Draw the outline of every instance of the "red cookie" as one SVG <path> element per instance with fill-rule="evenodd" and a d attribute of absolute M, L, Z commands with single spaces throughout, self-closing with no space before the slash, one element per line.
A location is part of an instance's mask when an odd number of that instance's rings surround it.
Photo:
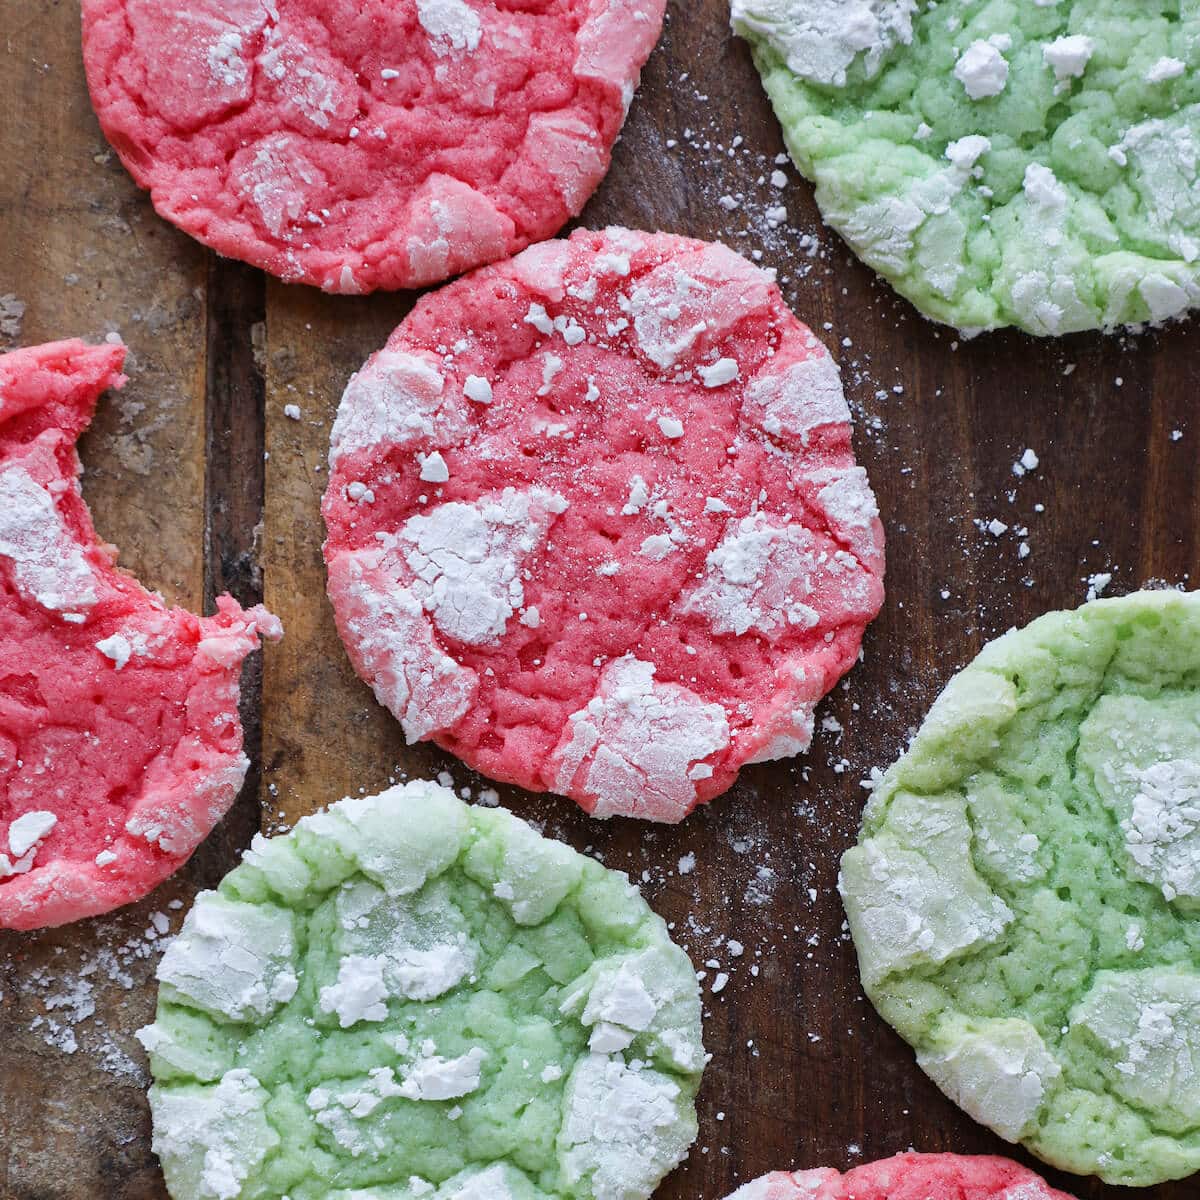
<path fill-rule="evenodd" d="M 332 434 L 331 475 L 324 503 L 329 589 L 340 631 L 356 668 L 414 740 L 431 738 L 492 778 L 572 796 L 589 811 L 673 821 L 730 786 L 742 764 L 795 754 L 810 743 L 815 705 L 851 665 L 882 599 L 883 539 L 873 496 L 852 454 L 850 420 L 835 365 L 822 345 L 788 310 L 771 276 L 720 245 L 613 229 L 537 246 L 425 297 L 346 389 Z"/>
<path fill-rule="evenodd" d="M 114 550 L 98 540 L 78 485 L 80 466 L 74 443 L 89 422 L 100 392 L 123 384 L 124 347 L 66 341 L 0 355 L 0 927 L 26 929 L 63 923 L 109 910 L 143 896 L 185 861 L 234 800 L 247 769 L 238 710 L 240 664 L 262 636 L 279 637 L 279 622 L 260 607 L 245 613 L 229 596 L 219 598 L 217 615 L 205 619 L 170 607 L 113 565 Z"/>
<path fill-rule="evenodd" d="M 835 1170 L 820 1169 L 789 1173 L 777 1172 L 754 1181 L 735 1191 L 727 1200 L 1073 1200 L 1070 1196 L 1047 1185 L 1041 1178 L 1010 1160 L 997 1157 L 907 1153 L 853 1169 L 842 1176 Z"/>
<path fill-rule="evenodd" d="M 345 294 L 422 286 L 498 259 L 553 234 L 581 209 L 603 176 L 639 76 L 661 30 L 665 0 L 82 0 L 84 60 L 93 101 L 106 136 L 162 216 L 226 256 L 245 260 L 282 278 Z"/>

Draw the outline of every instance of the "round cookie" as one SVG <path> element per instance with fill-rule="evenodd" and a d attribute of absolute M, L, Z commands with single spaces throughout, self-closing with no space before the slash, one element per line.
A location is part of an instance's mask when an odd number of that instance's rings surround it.
<path fill-rule="evenodd" d="M 1200 1057 L 1200 594 L 1157 591 L 1089 603 L 1076 611 L 1051 613 L 989 645 L 940 695 L 906 754 L 878 781 L 866 810 L 860 842 L 843 857 L 840 883 L 866 991 L 882 1015 L 916 1048 L 919 1065 L 971 1116 L 1056 1166 L 1125 1185 L 1148 1185 L 1200 1170 L 1200 1077 L 1191 1065 Z"/>
<path fill-rule="evenodd" d="M 643 1200 L 685 1155 L 697 1132 L 694 1101 L 703 1065 L 698 986 L 692 965 L 626 877 L 539 835 L 505 810 L 469 807 L 438 785 L 416 781 L 370 797 L 345 799 L 274 840 L 261 837 L 215 892 L 202 893 L 161 961 L 156 1022 L 138 1035 L 152 1055 L 154 1140 L 173 1200 L 554 1200 Z"/>
<path fill-rule="evenodd" d="M 816 1169 L 791 1173 L 777 1172 L 748 1183 L 729 1196 L 726 1200 L 1073 1200 L 1068 1195 L 1052 1188 L 1029 1170 L 1003 1158 L 987 1156 L 961 1156 L 949 1153 L 929 1154 L 906 1153 L 881 1161 L 860 1166 L 843 1175 L 832 1169 Z"/>
<path fill-rule="evenodd" d="M 1200 79 L 1196 22 L 1174 7 L 1135 0 L 1030 2 L 947 0 L 732 0 L 734 28 L 749 40 L 793 159 L 815 186 L 821 213 L 859 255 L 927 316 L 970 333 L 1011 324 L 1038 336 L 1164 320 L 1193 308 L 1200 296 Z"/>
<path fill-rule="evenodd" d="M 74 447 L 102 391 L 123 385 L 124 346 L 65 341 L 0 355 L 0 928 L 26 929 L 60 924 L 109 910 L 142 897 L 181 865 L 231 805 L 247 772 L 238 707 L 241 662 L 262 636 L 279 637 L 280 622 L 260 607 L 245 612 L 228 596 L 219 597 L 217 614 L 206 619 L 169 606 L 114 566 L 115 550 L 98 540 L 79 488 L 80 463 Z"/>
<path fill-rule="evenodd" d="M 344 294 L 423 286 L 506 256 L 554 233 L 581 209 L 604 174 L 643 66 L 660 34 L 665 0 L 538 0 L 534 4 L 482 0 L 83 0 L 83 47 L 89 87 L 102 129 L 139 185 L 148 189 L 160 215 L 221 254 L 248 262 L 285 279 Z"/>
<path fill-rule="evenodd" d="M 854 464 L 849 416 L 835 365 L 825 349 L 787 308 L 771 275 L 718 244 L 612 229 L 545 243 L 427 296 L 346 388 L 332 433 L 331 472 L 324 503 L 329 591 L 342 638 L 359 673 L 401 722 L 410 741 L 431 738 L 492 778 L 571 796 L 589 811 L 674 821 L 730 786 L 742 764 L 795 754 L 810 744 L 814 706 L 856 660 L 864 627 L 882 604 L 883 535 L 864 470 Z"/>

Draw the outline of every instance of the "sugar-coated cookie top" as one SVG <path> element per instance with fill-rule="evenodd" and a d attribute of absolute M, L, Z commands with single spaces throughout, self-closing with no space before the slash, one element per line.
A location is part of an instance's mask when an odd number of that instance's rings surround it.
<path fill-rule="evenodd" d="M 859 845 L 843 857 L 841 884 L 866 990 L 881 1013 L 916 1049 L 921 1067 L 973 1117 L 1055 1165 L 1122 1184 L 1147 1185 L 1200 1170 L 1200 654 L 1200 594 L 1163 591 L 1093 602 L 1075 611 L 1050 614 L 991 643 L 941 694 L 908 751 L 879 781 L 868 806 Z"/>
<path fill-rule="evenodd" d="M 1073 1200 L 1066 1194 L 1052 1188 L 1032 1172 L 1006 1159 L 990 1156 L 962 1156 L 948 1153 L 930 1154 L 908 1153 L 858 1167 L 843 1175 L 832 1169 L 813 1169 L 791 1173 L 775 1172 L 741 1187 L 726 1200 Z"/>
<path fill-rule="evenodd" d="M 174 1200 L 553 1200 L 644 1200 L 685 1153 L 697 1133 L 693 1101 L 704 1062 L 698 985 L 691 964 L 627 878 L 545 837 L 503 810 L 472 809 L 437 784 L 416 782 L 336 804 L 275 839 L 256 838 L 244 861 L 212 892 L 202 893 L 161 961 L 157 1021 L 139 1035 L 152 1056 L 154 1141 Z"/>
<path fill-rule="evenodd" d="M 1168 319 L 1196 306 L 1200 291 L 1200 85 L 1197 19 L 1175 2 L 1054 0 L 732 0 L 734 27 L 750 40 L 794 159 L 814 183 L 823 215 L 862 257 L 928 316 L 969 331 L 1014 325 L 1040 336 Z"/>
<path fill-rule="evenodd" d="M 542 244 L 425 297 L 346 389 L 332 433 L 331 474 L 325 501 L 329 587 L 342 636 L 359 670 L 412 739 L 431 737 L 489 776 L 571 796 L 601 817 L 620 813 L 672 822 L 729 786 L 744 763 L 793 754 L 808 747 L 815 705 L 856 659 L 864 627 L 882 603 L 883 538 L 873 495 L 852 454 L 849 410 L 830 354 L 787 308 L 771 275 L 720 245 L 612 229 Z"/>
<path fill-rule="evenodd" d="M 94 915 L 139 898 L 181 865 L 232 803 L 246 771 L 238 709 L 240 664 L 262 636 L 279 636 L 279 622 L 259 607 L 246 613 L 227 595 L 208 619 L 169 606 L 112 564 L 116 551 L 98 540 L 79 488 L 75 441 L 89 422 L 100 392 L 123 384 L 124 346 L 65 341 L 0 355 L 0 928 L 35 928 Z"/>
<path fill-rule="evenodd" d="M 552 234 L 581 209 L 608 167 L 610 151 L 662 23 L 665 0 L 98 0 L 83 0 L 84 57 L 92 98 L 105 133 L 161 215 L 225 255 L 246 260 L 283 278 L 342 293 L 422 286 L 505 256 Z"/>

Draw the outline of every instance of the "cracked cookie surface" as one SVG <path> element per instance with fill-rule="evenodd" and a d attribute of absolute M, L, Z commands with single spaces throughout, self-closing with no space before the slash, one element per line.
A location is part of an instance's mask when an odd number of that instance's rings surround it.
<path fill-rule="evenodd" d="M 867 993 L 881 1014 L 915 1047 L 919 1064 L 971 1116 L 1056 1166 L 1123 1185 L 1150 1185 L 1200 1170 L 1200 773 L 1200 594 L 1160 591 L 1092 602 L 1075 611 L 1052 613 L 989 644 L 940 695 L 907 753 L 878 781 L 866 810 L 860 841 L 843 857 L 840 883 Z"/>
<path fill-rule="evenodd" d="M 720 245 L 613 229 L 542 244 L 427 296 L 346 388 L 332 433 L 330 480 L 324 502 L 329 590 L 341 635 L 358 671 L 402 724 L 410 741 L 431 738 L 492 778 L 568 795 L 594 813 L 674 821 L 730 786 L 742 764 L 796 754 L 810 744 L 814 706 L 856 660 L 864 628 L 882 604 L 883 534 L 865 472 L 853 462 L 850 421 L 836 366 L 823 346 L 788 310 L 771 275 Z"/>
<path fill-rule="evenodd" d="M 242 259 L 287 280 L 345 294 L 423 286 L 508 255 L 555 232 L 581 209 L 604 174 L 641 70 L 661 31 L 665 0 L 104 0 L 83 0 L 84 57 L 92 99 L 105 134 L 161 216 L 226 256 Z"/>
<path fill-rule="evenodd" d="M 1197 17 L 1174 0 L 1064 0 L 1051 4 L 996 0 L 732 0 L 734 28 L 748 38 L 795 163 L 815 185 L 821 213 L 859 255 L 927 316 L 969 332 L 1013 325 L 1038 336 L 1164 320 L 1192 309 L 1200 298 L 1200 87 Z"/>
<path fill-rule="evenodd" d="M 843 1174 L 831 1169 L 813 1169 L 794 1172 L 776 1172 L 745 1184 L 726 1200 L 935 1200 L 1073 1200 L 1068 1195 L 1052 1188 L 1030 1171 L 1006 1159 L 990 1156 L 962 1156 L 948 1153 L 932 1154 L 909 1153 L 857 1167 Z"/>
<path fill-rule="evenodd" d="M 63 923 L 110 910 L 144 895 L 181 865 L 232 804 L 246 772 L 238 707 L 241 662 L 258 644 L 259 635 L 278 637 L 279 622 L 260 607 L 244 612 L 228 595 L 219 598 L 217 614 L 203 618 L 167 605 L 114 565 L 115 550 L 98 540 L 79 488 L 80 463 L 74 447 L 104 389 L 123 385 L 124 346 L 65 341 L 0 355 L 0 927 L 30 928 Z"/>
<path fill-rule="evenodd" d="M 438 785 L 416 781 L 374 796 L 347 799 L 303 820 L 286 837 L 260 838 L 215 892 L 202 893 L 159 966 L 160 994 L 155 1023 L 139 1035 L 152 1056 L 154 1141 L 174 1200 L 555 1200 L 643 1200 L 684 1156 L 696 1133 L 694 1099 L 704 1062 L 698 985 L 690 962 L 626 877 L 538 834 L 505 810 L 469 807 Z"/>

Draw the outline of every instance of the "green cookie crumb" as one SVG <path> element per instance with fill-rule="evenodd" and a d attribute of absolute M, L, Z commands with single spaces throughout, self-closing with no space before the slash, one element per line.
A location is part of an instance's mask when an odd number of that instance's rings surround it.
<path fill-rule="evenodd" d="M 157 1020 L 139 1035 L 151 1056 L 154 1144 L 174 1200 L 643 1200 L 684 1156 L 696 1133 L 694 1101 L 704 1061 L 698 985 L 690 961 L 625 877 L 539 834 L 505 811 L 468 807 L 443 787 L 420 781 L 336 804 L 277 839 L 259 838 L 215 892 L 202 893 L 161 961 Z"/>
<path fill-rule="evenodd" d="M 970 333 L 1012 325 L 1039 336 L 1167 320 L 1195 306 L 1200 289 L 1200 11 L 1173 0 L 942 0 L 732 0 L 733 28 L 748 39 L 795 163 L 815 185 L 821 213 L 861 257 L 927 316 Z"/>

